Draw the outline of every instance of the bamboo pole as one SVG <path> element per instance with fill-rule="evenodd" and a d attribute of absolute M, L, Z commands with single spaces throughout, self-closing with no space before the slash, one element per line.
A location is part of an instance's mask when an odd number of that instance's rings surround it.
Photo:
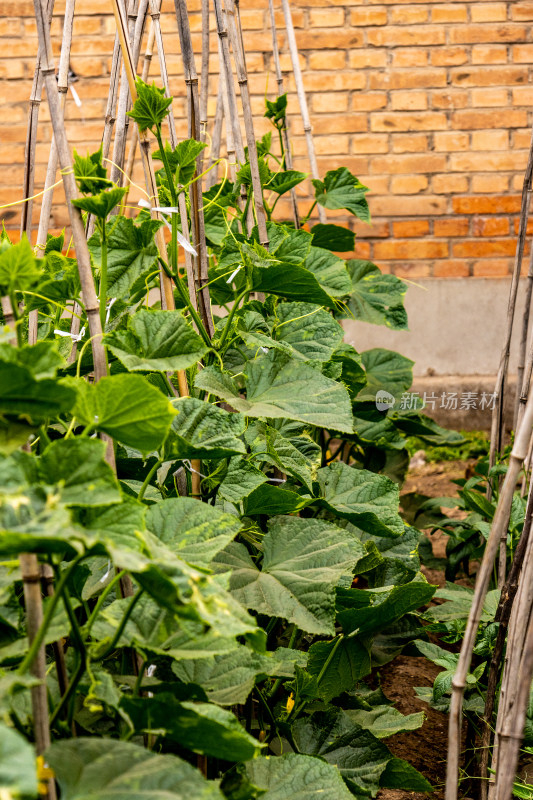
<path fill-rule="evenodd" d="M 224 64 L 224 56 L 222 46 L 222 39 L 219 37 L 217 42 L 220 66 L 219 79 L 219 88 L 221 93 L 220 114 L 220 121 L 224 120 L 225 124 L 226 140 L 226 150 L 229 166 L 229 172 L 232 182 L 235 182 L 237 162 L 236 140 L 234 135 L 235 125 L 235 118 L 232 114 L 230 106 L 230 91 L 228 88 L 226 70 Z M 238 128 L 238 136 L 237 140 L 240 144 L 240 148 L 242 151 L 242 159 L 244 159 L 244 151 L 242 147 L 242 139 L 240 139 L 240 128 Z"/>
<path fill-rule="evenodd" d="M 76 254 L 84 304 L 92 340 L 92 345 L 95 379 L 98 380 L 107 374 L 107 365 L 100 321 L 99 306 L 94 284 L 85 232 L 80 211 L 72 204 L 72 200 L 78 197 L 76 182 L 74 177 L 69 147 L 56 82 L 49 28 L 46 23 L 45 10 L 42 0 L 34 0 L 35 13 L 40 46 L 42 54 L 42 69 L 63 182 Z"/>
<path fill-rule="evenodd" d="M 319 174 L 312 132 L 312 126 L 310 120 L 307 102 L 300 65 L 299 56 L 290 6 L 288 0 L 281 0 L 284 17 L 288 43 L 302 119 L 306 140 L 311 172 L 313 178 L 318 180 Z M 319 204 L 317 207 L 319 219 L 321 223 L 326 223 L 326 215 L 324 210 Z"/>
<path fill-rule="evenodd" d="M 38 121 L 44 83 L 42 71 L 42 53 L 39 46 L 36 62 L 32 87 L 29 104 L 29 108 L 25 149 L 23 187 L 23 198 L 28 201 L 22 204 L 20 231 L 21 235 L 25 232 L 31 242 L 33 200 L 29 199 L 34 195 L 34 184 Z M 44 8 L 49 30 L 51 24 L 55 0 L 47 0 Z"/>
<path fill-rule="evenodd" d="M 528 384 L 530 379 L 526 377 L 525 369 L 528 362 L 527 356 L 528 348 L 528 339 L 531 305 L 533 293 L 533 248 L 530 254 L 528 273 L 526 283 L 525 301 L 522 319 L 521 333 L 518 358 L 516 391 L 514 417 L 513 422 L 513 427 L 515 430 L 517 426 L 523 392 L 523 386 L 525 380 Z"/>
<path fill-rule="evenodd" d="M 208 258 L 205 237 L 205 231 L 203 209 L 203 200 L 201 180 L 195 180 L 190 189 L 192 234 L 195 248 L 199 254 L 195 261 L 195 286 L 198 303 L 199 312 L 205 327 L 210 337 L 214 336 L 214 329 L 208 285 Z M 187 11 L 185 0 L 174 0 L 187 91 L 188 109 L 189 136 L 201 141 L 200 116 L 198 82 Z M 201 161 L 198 157 L 196 164 L 196 175 L 200 174 Z"/>
<path fill-rule="evenodd" d="M 127 111 L 131 108 L 131 103 L 134 96 L 131 92 L 125 64 L 126 60 L 123 53 L 123 64 L 117 110 L 116 126 L 110 177 L 113 182 L 123 187 L 125 178 L 123 170 L 125 161 L 126 146 L 130 119 L 127 115 Z M 148 5 L 148 0 L 130 0 L 129 10 L 128 42 L 131 46 L 131 55 L 133 71 L 135 73 L 137 68 Z M 121 47 L 124 52 L 124 48 L 121 42 Z"/>
<path fill-rule="evenodd" d="M 39 684 L 31 688 L 31 695 L 35 741 L 37 755 L 42 755 L 50 745 L 51 741 L 50 736 L 46 679 L 46 656 L 44 643 L 42 643 L 30 668 L 31 674 L 39 680 Z M 30 646 L 43 622 L 43 614 L 41 588 L 41 578 L 38 560 L 35 554 L 23 553 L 18 556 L 22 576 L 26 613 L 26 623 L 28 639 Z M 47 781 L 47 797 L 51 800 L 55 800 L 56 796 L 55 782 L 52 778 Z"/>
<path fill-rule="evenodd" d="M 254 127 L 244 49 L 242 45 L 242 39 L 237 24 L 238 19 L 236 14 L 233 0 L 225 0 L 226 16 L 228 23 L 230 41 L 232 46 L 238 82 L 240 89 L 248 150 L 248 157 L 250 165 L 253 193 L 253 197 L 260 243 L 264 247 L 268 249 L 269 243 L 263 197 Z M 215 8 L 220 1 L 220 0 L 215 0 Z"/>
<path fill-rule="evenodd" d="M 206 185 L 208 189 L 215 185 L 218 180 L 218 169 L 215 165 L 220 156 L 222 128 L 224 114 L 223 109 L 223 73 L 220 72 L 215 112 L 215 116 L 211 143 L 209 163 L 209 171 L 206 177 Z"/>
<path fill-rule="evenodd" d="M 200 105 L 199 109 L 200 117 L 200 129 L 201 141 L 206 142 L 208 115 L 209 77 L 210 17 L 209 10 L 209 0 L 202 0 L 201 4 L 202 20 L 202 47 L 201 62 L 200 85 Z"/>
<path fill-rule="evenodd" d="M 530 535 L 533 515 L 533 484 L 529 492 L 523 530 L 516 549 L 510 571 L 499 601 L 495 616 L 495 620 L 499 625 L 488 673 L 483 722 L 480 768 L 479 772 L 481 800 L 487 800 L 488 794 L 488 769 L 490 750 L 492 722 L 498 680 L 511 611 L 517 591 L 519 578 Z"/>
<path fill-rule="evenodd" d="M 531 199 L 533 171 L 533 133 L 532 135 L 523 183 L 518 236 L 516 246 L 512 280 L 510 290 L 508 305 L 506 330 L 497 377 L 495 389 L 496 398 L 492 416 L 491 429 L 491 439 L 489 459 L 490 466 L 494 465 L 497 452 L 502 449 L 504 394 L 509 362 L 511 340 L 519 281 L 526 234 L 528 216 Z"/>
<path fill-rule="evenodd" d="M 54 187 L 58 163 L 58 156 L 54 137 L 52 137 L 46 176 L 36 244 L 36 253 L 39 258 L 44 254 L 44 249 L 46 244 L 54 193 Z M 62 113 L 64 114 L 68 89 L 68 77 L 73 28 L 73 23 L 76 0 L 66 0 L 64 17 L 62 43 L 58 69 L 57 88 L 60 95 L 60 102 Z M 33 309 L 29 315 L 28 343 L 33 345 L 37 341 L 38 311 Z"/>
<path fill-rule="evenodd" d="M 273 0 L 269 0 L 269 11 L 272 39 L 272 43 L 273 57 L 277 83 L 277 92 L 278 96 L 283 95 L 284 86 L 283 73 L 282 73 L 277 30 Z M 286 118 L 282 133 L 285 152 L 284 167 L 287 169 L 292 169 L 292 156 L 288 126 L 288 119 Z M 300 227 L 298 203 L 294 187 L 290 192 L 294 224 L 297 229 Z"/>
<path fill-rule="evenodd" d="M 481 615 L 484 600 L 486 596 L 496 554 L 503 536 L 507 534 L 508 521 L 516 483 L 522 465 L 527 455 L 533 419 L 533 393 L 529 394 L 521 424 L 517 432 L 511 453 L 507 472 L 502 486 L 499 500 L 477 577 L 475 590 L 456 670 L 452 683 L 452 693 L 450 709 L 446 792 L 446 800 L 456 800 L 457 796 L 462 714 L 462 706 L 466 681 Z"/>

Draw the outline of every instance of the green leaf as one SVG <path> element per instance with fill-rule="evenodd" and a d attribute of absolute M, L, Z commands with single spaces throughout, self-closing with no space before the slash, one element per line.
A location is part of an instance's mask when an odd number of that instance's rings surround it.
<path fill-rule="evenodd" d="M 150 85 L 145 83 L 138 77 L 135 83 L 138 96 L 134 103 L 131 111 L 127 112 L 128 116 L 136 121 L 141 132 L 145 130 L 157 128 L 168 114 L 172 101 L 172 97 L 166 97 L 164 88 L 159 88 L 153 83 Z"/>
<path fill-rule="evenodd" d="M 316 472 L 320 462 L 301 452 L 290 439 L 285 437 L 273 427 L 259 421 L 249 423 L 245 435 L 246 440 L 252 454 L 257 454 L 258 460 L 275 466 L 282 471 L 296 478 L 310 490 L 312 490 L 312 482 L 316 477 Z"/>
<path fill-rule="evenodd" d="M 103 157 L 103 146 L 101 145 L 99 149 L 91 154 L 88 153 L 86 157 L 80 156 L 74 149 L 74 174 L 80 190 L 85 194 L 97 194 L 107 187 L 112 185 L 111 181 L 107 179 L 107 172 L 102 163 Z"/>
<path fill-rule="evenodd" d="M 399 405 L 401 394 L 409 389 L 413 381 L 412 370 L 414 362 L 396 352 L 380 348 L 376 348 L 362 352 L 361 356 L 366 373 L 367 384 L 359 395 L 358 400 L 370 400 L 374 401 L 378 392 L 383 391 L 390 393 Z"/>
<path fill-rule="evenodd" d="M 61 501 L 67 506 L 101 506 L 119 502 L 121 498 L 117 481 L 111 468 L 105 461 L 106 444 L 98 439 L 71 438 L 58 440 L 51 443 L 40 458 L 39 469 L 42 482 L 51 486 L 58 485 Z"/>
<path fill-rule="evenodd" d="M 123 697 L 121 706 L 133 722 L 134 730 L 138 732 L 159 732 L 194 752 L 212 756 L 229 761 L 246 761 L 253 758 L 259 754 L 263 746 L 242 727 L 236 717 L 229 711 L 209 703 L 178 702 L 172 693 L 162 693 L 150 698 L 135 698 Z"/>
<path fill-rule="evenodd" d="M 315 188 L 315 196 L 319 204 L 326 208 L 334 210 L 341 209 L 346 209 L 365 222 L 371 221 L 365 194 L 368 190 L 345 166 L 335 170 L 327 172 L 324 181 L 312 180 Z"/>
<path fill-rule="evenodd" d="M 44 253 L 46 256 L 48 253 L 55 252 L 61 254 L 64 246 L 65 233 L 65 229 L 57 236 L 54 236 L 48 232 Z"/>
<path fill-rule="evenodd" d="M 360 355 L 351 345 L 342 343 L 337 347 L 331 357 L 332 362 L 341 365 L 341 373 L 340 378 L 347 388 L 351 398 L 354 399 L 366 383 L 366 375 L 362 365 L 362 360 Z M 359 431 L 356 426 L 357 434 Z"/>
<path fill-rule="evenodd" d="M 368 708 L 347 709 L 345 713 L 354 723 L 372 732 L 373 735 L 380 739 L 387 738 L 396 734 L 420 729 L 424 721 L 424 713 L 420 712 L 405 715 L 389 704 L 372 705 Z M 386 699 L 383 694 L 382 699 Z"/>
<path fill-rule="evenodd" d="M 457 585 L 452 583 L 446 583 L 445 588 L 438 588 L 434 597 L 448 601 L 428 609 L 425 613 L 425 618 L 442 621 L 461 620 L 466 620 L 469 615 L 474 592 L 471 588 Z M 488 592 L 483 607 L 481 615 L 481 622 L 485 623 L 493 621 L 501 592 L 496 589 Z"/>
<path fill-rule="evenodd" d="M 117 331 L 107 334 L 106 341 L 110 349 L 120 360 L 128 370 L 157 371 L 161 372 L 182 370 L 193 365 L 206 354 L 207 348 L 201 337 L 196 333 L 179 310 L 153 310 L 141 309 L 128 318 L 128 327 L 126 331 Z"/>
<path fill-rule="evenodd" d="M 165 451 L 168 458 L 189 459 L 217 459 L 247 452 L 241 437 L 244 432 L 246 423 L 244 416 L 238 413 L 230 413 L 210 403 L 194 398 L 182 397 L 171 402 L 177 413 L 173 420 Z"/>
<path fill-rule="evenodd" d="M 434 788 L 413 766 L 406 761 L 397 757 L 393 757 L 388 763 L 380 778 L 380 786 L 384 788 L 397 789 L 413 792 L 433 792 Z"/>
<path fill-rule="evenodd" d="M 268 223 L 267 228 L 269 234 L 272 238 L 272 244 L 269 251 L 274 254 L 276 259 L 286 264 L 297 266 L 303 264 L 309 254 L 312 242 L 312 235 L 306 231 L 301 229 L 284 228 L 280 231 L 280 226 L 275 223 Z M 283 237 L 279 234 L 283 231 L 287 234 Z"/>
<path fill-rule="evenodd" d="M 34 749 L 21 734 L 0 722 L 0 788 L 7 798 L 16 797 L 20 795 L 33 797 L 37 795 L 38 789 L 36 766 L 36 757 Z"/>
<path fill-rule="evenodd" d="M 242 645 L 236 645 L 235 649 L 228 653 L 191 660 L 182 659 L 172 664 L 172 671 L 183 683 L 193 683 L 199 685 L 205 690 L 209 700 L 220 705 L 244 704 L 259 676 L 274 676 L 287 674 L 286 666 L 273 655 L 265 655 L 257 653 Z"/>
<path fill-rule="evenodd" d="M 265 757 L 256 759 L 245 766 L 247 774 L 252 783 L 267 791 L 261 795 L 261 800 L 334 800 L 353 800 L 353 796 L 348 790 L 343 782 L 335 765 L 326 763 L 322 759 L 292 753 L 276 757 Z"/>
<path fill-rule="evenodd" d="M 90 196 L 81 198 L 73 199 L 71 204 L 93 215 L 99 219 L 105 220 L 114 208 L 121 203 L 122 199 L 128 192 L 127 188 L 115 187 L 109 190 L 104 190 Z"/>
<path fill-rule="evenodd" d="M 54 771 L 59 783 L 62 800 L 114 800 L 141 800 L 142 796 L 154 800 L 224 800 L 223 795 L 215 784 L 205 780 L 199 771 L 186 762 L 172 755 L 158 755 L 140 746 L 107 738 L 81 738 L 59 741 L 46 751 L 46 761 Z"/>
<path fill-rule="evenodd" d="M 368 471 L 349 466 L 342 462 L 335 462 L 319 470 L 317 476 L 321 493 L 321 504 L 352 522 L 364 531 L 381 536 L 400 536 L 404 530 L 404 524 L 398 513 L 399 501 L 399 487 L 387 477 Z"/>
<path fill-rule="evenodd" d="M 324 248 L 331 251 L 338 252 L 350 252 L 354 250 L 355 242 L 355 233 L 346 227 L 332 224 L 324 224 L 320 223 L 315 225 L 310 230 L 313 235 L 313 245 L 318 248 Z"/>
<path fill-rule="evenodd" d="M 225 477 L 219 486 L 219 493 L 222 498 L 236 505 L 262 484 L 268 480 L 265 474 L 244 458 L 238 457 L 234 457 L 230 460 Z"/>
<path fill-rule="evenodd" d="M 197 566 L 208 568 L 213 557 L 233 539 L 241 528 L 241 522 L 237 517 L 223 512 L 218 509 L 192 498 L 181 497 L 167 499 L 150 507 L 146 516 L 146 526 L 175 554 L 184 560 Z"/>
<path fill-rule="evenodd" d="M 29 289 L 38 281 L 42 274 L 42 270 L 35 259 L 31 245 L 24 233 L 19 243 L 15 245 L 4 243 L 0 246 L 0 293 L 4 295 Z"/>
<path fill-rule="evenodd" d="M 306 498 L 291 490 L 269 484 L 262 484 L 245 498 L 243 505 L 245 516 L 251 516 L 262 514 L 266 514 L 270 516 L 295 513 L 313 502 L 313 498 Z"/>
<path fill-rule="evenodd" d="M 320 696 L 324 701 L 329 702 L 346 691 L 353 691 L 358 681 L 371 672 L 371 662 L 369 648 L 356 637 L 341 639 L 337 638 L 327 642 L 317 642 L 309 647 L 309 658 L 307 668 L 310 674 L 320 679 L 318 683 Z"/>
<path fill-rule="evenodd" d="M 27 417 L 34 422 L 38 422 L 50 417 L 56 417 L 71 410 L 76 398 L 75 392 L 71 388 L 52 379 L 35 380 L 28 368 L 0 360 L 0 413 L 23 416 Z"/>
<path fill-rule="evenodd" d="M 355 588 L 347 589 L 337 588 L 337 617 L 346 634 L 366 635 L 382 630 L 409 612 L 417 609 L 429 602 L 435 591 L 435 586 L 428 584 L 425 578 L 419 573 L 418 577 L 408 583 L 395 586 L 387 586 L 365 590 Z"/>
<path fill-rule="evenodd" d="M 265 98 L 266 108 L 265 117 L 271 120 L 275 124 L 284 120 L 286 115 L 287 107 L 287 94 L 285 93 L 278 97 L 275 101 L 271 101 Z"/>
<path fill-rule="evenodd" d="M 395 276 L 387 274 L 382 274 L 378 267 L 369 261 L 359 260 L 348 260 L 346 264 L 352 283 L 350 295 L 349 307 L 356 319 L 370 323 L 384 325 L 395 330 L 404 330 L 408 329 L 407 316 L 403 303 L 403 299 L 407 289 L 406 284 Z"/>
<path fill-rule="evenodd" d="M 176 183 L 185 186 L 193 179 L 196 168 L 196 161 L 201 152 L 207 145 L 194 139 L 187 139 L 180 142 L 174 150 L 167 142 L 165 145 L 165 151 L 168 163 L 172 171 Z M 160 150 L 156 150 L 152 155 L 153 158 L 163 160 L 162 155 Z M 166 182 L 166 174 L 163 172 L 164 178 Z"/>
<path fill-rule="evenodd" d="M 342 343 L 344 332 L 340 325 L 322 308 L 310 303 L 295 302 L 280 304 L 277 309 L 277 321 L 273 332 L 276 339 L 289 345 L 304 359 L 310 361 L 328 361 L 337 347 Z"/>
<path fill-rule="evenodd" d="M 349 537 L 337 527 L 320 520 L 291 517 L 278 517 L 270 521 L 269 531 L 263 539 L 263 563 L 260 571 L 242 544 L 232 543 L 213 560 L 213 567 L 221 572 L 231 570 L 230 590 L 243 606 L 273 617 L 279 616 L 310 633 L 334 634 L 334 588 L 341 576 L 350 572 L 357 560 L 364 555 L 364 549 L 357 539 Z"/>
<path fill-rule="evenodd" d="M 276 172 L 271 179 L 265 186 L 265 190 L 272 191 L 279 195 L 282 195 L 298 185 L 307 177 L 307 174 L 294 170 L 286 170 L 284 171 Z"/>
<path fill-rule="evenodd" d="M 312 271 L 301 266 L 293 265 L 289 267 L 285 264 L 273 264 L 266 269 L 254 269 L 252 276 L 253 289 L 289 299 L 298 300 L 303 297 L 310 302 L 332 308 L 336 306 L 331 296 L 335 293 L 327 286 L 322 287 L 320 278 L 314 275 Z"/>
<path fill-rule="evenodd" d="M 69 385 L 75 386 L 78 396 L 74 413 L 79 422 L 94 429 L 101 430 L 127 446 L 135 447 L 145 453 L 153 451 L 160 447 L 168 434 L 175 411 L 168 399 L 142 376 L 123 373 L 102 378 L 96 385 L 79 380 L 73 381 Z"/>
<path fill-rule="evenodd" d="M 312 246 L 307 257 L 304 265 L 307 270 L 313 274 L 323 291 L 334 298 L 348 295 L 351 290 L 351 282 L 345 261 L 329 251 L 320 247 Z M 314 300 L 306 295 L 300 295 L 311 301 Z"/>
<path fill-rule="evenodd" d="M 247 365 L 246 391 L 248 396 L 244 400 L 229 377 L 221 373 L 214 367 L 208 367 L 198 374 L 195 381 L 196 386 L 223 398 L 237 410 L 251 417 L 287 418 L 338 431 L 352 432 L 351 405 L 347 391 L 343 386 L 326 377 L 310 366 L 290 358 L 285 354 L 272 350 Z"/>
<path fill-rule="evenodd" d="M 18 365 L 26 368 L 36 380 L 55 377 L 59 368 L 65 365 L 65 361 L 58 351 L 56 342 L 48 340 L 48 341 L 41 340 L 32 345 L 23 344 L 20 348 L 7 344 L 0 344 L 0 361 Z"/>
<path fill-rule="evenodd" d="M 158 255 L 157 247 L 154 241 L 154 235 L 163 223 L 157 220 L 145 219 L 140 225 L 136 225 L 133 219 L 122 216 L 117 217 L 111 216 L 106 223 L 106 230 L 108 251 L 107 255 L 108 277 L 108 296 L 127 299 L 131 289 L 137 281 L 147 278 L 148 274 L 158 269 L 157 261 Z M 89 240 L 89 248 L 94 263 L 101 269 L 101 240 L 100 235 L 97 231 Z"/>

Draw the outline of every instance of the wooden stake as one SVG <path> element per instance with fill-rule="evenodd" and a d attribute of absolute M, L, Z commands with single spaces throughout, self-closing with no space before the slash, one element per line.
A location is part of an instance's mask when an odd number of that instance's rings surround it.
<path fill-rule="evenodd" d="M 73 171 L 69 147 L 56 82 L 49 28 L 46 23 L 45 7 L 42 0 L 34 0 L 35 13 L 40 47 L 42 54 L 42 69 L 56 145 L 61 169 L 66 200 L 69 213 L 84 303 L 91 336 L 95 377 L 96 381 L 107 374 L 107 367 L 99 313 L 99 305 L 95 290 L 85 232 L 80 211 L 72 203 L 72 199 L 79 197 Z"/>
<path fill-rule="evenodd" d="M 310 119 L 299 59 L 299 56 L 290 6 L 288 0 L 281 0 L 284 17 L 288 43 L 302 119 L 306 140 L 311 172 L 313 178 L 317 179 L 320 177 L 318 169 Z M 324 210 L 319 204 L 317 207 L 319 219 L 321 223 L 326 223 L 326 215 Z"/>

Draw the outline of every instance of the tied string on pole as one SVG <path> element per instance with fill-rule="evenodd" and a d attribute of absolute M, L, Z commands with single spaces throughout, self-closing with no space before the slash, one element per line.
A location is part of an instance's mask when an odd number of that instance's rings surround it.
<path fill-rule="evenodd" d="M 167 215 L 174 214 L 179 214 L 179 209 L 176 207 L 168 207 L 152 206 L 148 201 L 141 198 L 138 202 L 139 206 L 148 210 L 157 212 L 163 215 L 163 221 L 169 230 L 173 231 L 166 217 Z M 186 251 L 195 256 L 197 256 L 197 252 L 194 247 L 190 244 L 184 236 L 178 231 L 177 234 L 177 238 L 179 243 Z"/>

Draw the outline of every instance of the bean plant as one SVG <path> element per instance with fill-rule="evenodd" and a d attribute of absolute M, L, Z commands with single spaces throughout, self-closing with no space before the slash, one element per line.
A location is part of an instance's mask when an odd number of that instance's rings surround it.
<path fill-rule="evenodd" d="M 62 233 L 50 237 L 38 259 L 26 238 L 13 245 L 4 231 L 0 247 L 0 285 L 5 323 L 0 338 L 0 784 L 10 796 L 36 797 L 47 777 L 55 776 L 62 798 L 188 798 L 252 799 L 374 797 L 381 786 L 429 792 L 431 786 L 410 764 L 392 754 L 383 739 L 422 724 L 422 714 L 401 715 L 378 689 L 371 669 L 392 659 L 406 643 L 424 635 L 416 613 L 435 593 L 419 570 L 418 531 L 399 516 L 399 483 L 406 464 L 406 437 L 416 435 L 436 445 L 455 440 L 417 410 L 376 406 L 376 394 L 384 390 L 397 399 L 411 386 L 412 362 L 397 353 L 377 348 L 361 353 L 343 340 L 342 317 L 405 330 L 404 283 L 365 260 L 341 257 L 356 248 L 354 231 L 339 224 L 310 224 L 315 205 L 368 222 L 367 188 L 344 166 L 313 182 L 314 200 L 298 227 L 277 217 L 279 199 L 308 179 L 304 173 L 286 169 L 283 141 L 287 96 L 266 104 L 277 137 L 267 134 L 257 143 L 269 246 L 259 243 L 248 161 L 203 194 L 214 335 L 210 335 L 182 266 L 179 203 L 199 177 L 197 167 L 205 144 L 189 139 L 172 149 L 162 138 L 169 101 L 157 87 L 139 83 L 139 97 L 129 115 L 153 135 L 160 205 L 170 209 L 168 259 L 158 251 L 154 237 L 163 224 L 144 207 L 128 215 L 127 191 L 109 182 L 100 151 L 74 159 L 80 207 L 95 228 L 89 243 L 109 373 L 94 383 L 91 347 L 75 257 Z M 36 554 L 46 583 L 42 621 L 30 643 L 19 555 Z M 52 745 L 36 763 L 31 689 L 41 680 L 33 669 L 41 647 L 46 646 L 46 688 Z M 176 309 L 161 309 L 157 289 L 161 272 L 173 281 Z M 37 342 L 28 344 L 29 316 L 37 312 Z M 79 334 L 70 330 L 78 316 Z"/>

